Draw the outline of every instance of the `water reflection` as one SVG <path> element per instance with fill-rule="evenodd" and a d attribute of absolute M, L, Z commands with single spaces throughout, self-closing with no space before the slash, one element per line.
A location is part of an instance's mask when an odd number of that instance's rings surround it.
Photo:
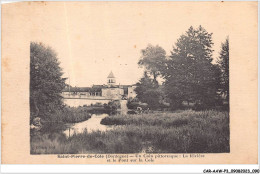
<path fill-rule="evenodd" d="M 63 133 L 68 137 L 73 136 L 71 135 L 76 134 L 83 133 L 86 129 L 88 133 L 90 133 L 94 131 L 108 131 L 106 130 L 113 128 L 110 126 L 108 126 L 100 124 L 101 120 L 109 115 L 107 114 L 98 114 L 100 115 L 93 114 L 91 118 L 85 121 L 78 123 L 72 124 L 68 126 L 68 130 L 67 128 Z"/>

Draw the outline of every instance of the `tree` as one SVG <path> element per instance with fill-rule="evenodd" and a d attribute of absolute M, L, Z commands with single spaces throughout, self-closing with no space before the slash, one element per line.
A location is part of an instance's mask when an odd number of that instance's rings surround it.
<path fill-rule="evenodd" d="M 140 102 L 147 103 L 150 108 L 155 109 L 159 108 L 160 107 L 161 93 L 159 89 L 158 88 L 158 83 L 154 82 L 154 80 L 149 77 L 147 72 L 145 70 L 144 75 L 137 84 L 135 91 Z"/>
<path fill-rule="evenodd" d="M 30 47 L 30 111 L 31 119 L 37 117 L 46 118 L 50 117 L 53 112 L 59 109 L 62 105 L 62 98 L 61 93 L 65 86 L 65 78 L 62 78 L 63 73 L 59 65 L 60 64 L 57 58 L 57 54 L 49 47 L 47 47 L 40 43 L 31 42 Z"/>
<path fill-rule="evenodd" d="M 155 46 L 149 44 L 146 48 L 141 50 L 141 53 L 142 55 L 138 63 L 140 66 L 144 66 L 147 73 L 148 74 L 153 77 L 153 81 L 157 83 L 157 78 L 160 74 L 161 69 L 163 68 L 165 64 L 166 54 L 165 50 L 161 47 L 157 45 Z"/>
<path fill-rule="evenodd" d="M 164 69 L 162 73 L 165 79 L 165 83 L 166 95 L 170 98 L 171 102 L 171 106 L 174 108 L 179 108 L 183 101 L 193 101 L 205 105 L 208 107 L 214 104 L 214 101 L 217 93 L 218 83 L 218 77 L 219 71 L 217 66 L 212 64 L 212 44 L 213 46 L 212 37 L 212 33 L 208 33 L 204 28 L 200 26 L 196 29 L 191 26 L 185 34 L 181 35 L 174 47 L 170 57 L 167 61 L 167 65 Z"/>
<path fill-rule="evenodd" d="M 220 89 L 222 94 L 222 96 L 223 94 L 229 103 L 229 38 L 227 37 L 225 42 L 221 44 L 221 49 L 219 58 L 217 62 L 219 65 L 221 70 L 220 87 Z"/>

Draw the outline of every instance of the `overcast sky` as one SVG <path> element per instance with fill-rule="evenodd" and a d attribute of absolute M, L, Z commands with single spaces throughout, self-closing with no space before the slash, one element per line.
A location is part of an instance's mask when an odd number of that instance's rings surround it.
<path fill-rule="evenodd" d="M 204 3 L 188 2 L 168 2 L 164 3 L 148 2 L 67 2 L 53 2 L 31 4 L 31 15 L 30 19 L 33 25 L 31 29 L 31 41 L 41 42 L 53 48 L 57 53 L 64 72 L 64 77 L 70 77 L 70 84 L 73 86 L 90 86 L 93 84 L 104 84 L 109 73 L 112 70 L 117 79 L 117 83 L 124 84 L 134 84 L 140 79 L 143 73 L 143 69 L 139 68 L 137 64 L 140 57 L 140 50 L 146 47 L 149 43 L 155 45 L 159 45 L 165 49 L 168 56 L 177 39 L 191 26 L 197 27 L 201 24 L 208 32 L 213 33 L 214 51 L 214 59 L 218 56 L 221 44 L 229 34 L 228 31 L 232 30 L 227 24 L 229 23 L 228 14 L 232 12 L 228 8 L 222 7 L 221 2 L 202 5 Z M 33 8 L 40 5 L 42 8 Z"/>

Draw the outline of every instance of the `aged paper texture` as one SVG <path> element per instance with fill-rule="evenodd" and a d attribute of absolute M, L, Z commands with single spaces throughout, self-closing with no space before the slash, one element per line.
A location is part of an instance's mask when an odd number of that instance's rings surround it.
<path fill-rule="evenodd" d="M 258 77 L 257 73 L 258 67 L 258 49 L 257 10 L 258 2 L 220 2 L 25 2 L 2 4 L 2 130 L 2 164 L 9 164 L 256 164 L 258 160 Z M 143 74 L 143 70 L 138 68 L 138 61 L 141 56 L 141 50 L 146 48 L 147 44 L 158 45 L 166 50 L 166 56 L 170 55 L 176 42 L 191 26 L 198 29 L 199 25 L 205 28 L 209 33 L 213 33 L 212 40 L 214 42 L 213 63 L 218 59 L 222 44 L 228 36 L 230 45 L 229 81 L 230 97 L 229 129 L 230 135 L 229 143 L 226 151 L 207 151 L 192 150 L 167 153 L 167 146 L 155 144 L 150 147 L 148 142 L 147 148 L 157 148 L 161 149 L 150 153 L 143 149 L 129 153 L 114 153 L 132 150 L 125 147 L 134 148 L 135 138 L 125 144 L 124 138 L 120 139 L 120 146 L 114 145 L 110 152 L 108 144 L 112 144 L 113 139 L 109 142 L 104 141 L 102 133 L 98 134 L 101 138 L 95 145 L 103 150 L 108 149 L 106 153 L 98 150 L 92 152 L 87 150 L 79 152 L 79 147 L 65 152 L 69 146 L 64 146 L 63 150 L 50 153 L 40 153 L 48 151 L 44 145 L 32 147 L 37 141 L 30 137 L 32 127 L 30 114 L 30 53 L 30 47 L 32 43 L 41 43 L 52 48 L 57 54 L 65 78 L 69 78 L 69 86 L 86 87 L 108 83 L 102 94 L 98 91 L 90 92 L 86 95 L 95 96 L 102 98 L 105 90 L 114 85 L 114 76 L 118 77 L 118 91 L 120 92 L 120 85 L 128 85 L 137 83 Z M 57 142 L 50 138 L 45 142 L 49 148 L 57 149 Z M 202 138 L 195 142 L 194 148 L 200 148 L 209 141 Z M 107 76 L 112 69 L 113 71 L 106 82 Z M 138 107 L 136 113 L 144 108 Z M 79 137 L 72 135 L 71 139 Z M 167 130 L 160 130 L 161 134 Z M 185 121 L 179 124 L 188 124 Z M 220 148 L 217 144 L 215 149 Z M 55 135 L 50 133 L 49 137 Z M 181 149 L 180 145 L 175 147 Z M 68 92 L 72 92 L 70 87 Z M 97 116 L 97 120 L 102 118 Z M 98 139 L 93 138 L 93 142 Z"/>

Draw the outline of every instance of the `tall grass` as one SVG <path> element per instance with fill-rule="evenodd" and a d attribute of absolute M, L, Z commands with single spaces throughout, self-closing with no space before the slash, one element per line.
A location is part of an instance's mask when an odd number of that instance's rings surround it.
<path fill-rule="evenodd" d="M 58 110 L 51 114 L 51 116 L 47 118 L 41 120 L 41 122 L 43 125 L 41 132 L 55 132 L 66 129 L 67 126 L 64 124 L 71 123 L 75 123 L 84 121 L 89 119 L 91 116 L 90 112 L 84 107 L 65 107 L 61 110 Z M 30 134 L 34 134 L 35 133 L 32 129 Z"/>
<path fill-rule="evenodd" d="M 64 153 L 137 153 L 141 152 L 152 153 L 225 153 L 229 152 L 229 117 L 228 112 L 210 111 L 204 111 L 198 112 L 189 110 L 177 113 L 159 113 L 139 115 L 115 116 L 106 117 L 102 122 L 108 125 L 120 125 L 109 131 L 105 132 L 101 132 L 99 131 L 90 133 L 86 132 L 75 135 L 67 139 L 64 137 L 59 136 L 51 138 L 47 136 L 41 136 L 37 139 L 31 139 L 31 153 L 49 153 L 53 154 Z M 36 148 L 34 147 L 47 147 L 45 148 Z"/>
<path fill-rule="evenodd" d="M 135 115 L 120 115 L 107 117 L 103 119 L 102 118 L 101 124 L 108 125 L 137 125 L 162 126 L 168 127 L 175 126 L 180 126 L 188 124 L 189 114 L 193 111 L 189 111 L 189 113 L 186 111 L 185 111 L 181 113 L 155 113 Z"/>
<path fill-rule="evenodd" d="M 63 122 L 70 123 L 74 123 L 84 121 L 92 117 L 91 116 L 91 115 L 86 108 L 82 107 L 72 107 L 68 108 L 68 107 L 61 113 L 63 113 L 62 118 Z"/>
<path fill-rule="evenodd" d="M 52 120 L 56 121 L 61 121 L 67 123 L 75 123 L 87 120 L 88 119 L 92 116 L 91 115 L 88 111 L 87 108 L 83 107 L 64 107 L 63 109 L 56 112 L 54 116 L 53 114 L 53 118 Z"/>

